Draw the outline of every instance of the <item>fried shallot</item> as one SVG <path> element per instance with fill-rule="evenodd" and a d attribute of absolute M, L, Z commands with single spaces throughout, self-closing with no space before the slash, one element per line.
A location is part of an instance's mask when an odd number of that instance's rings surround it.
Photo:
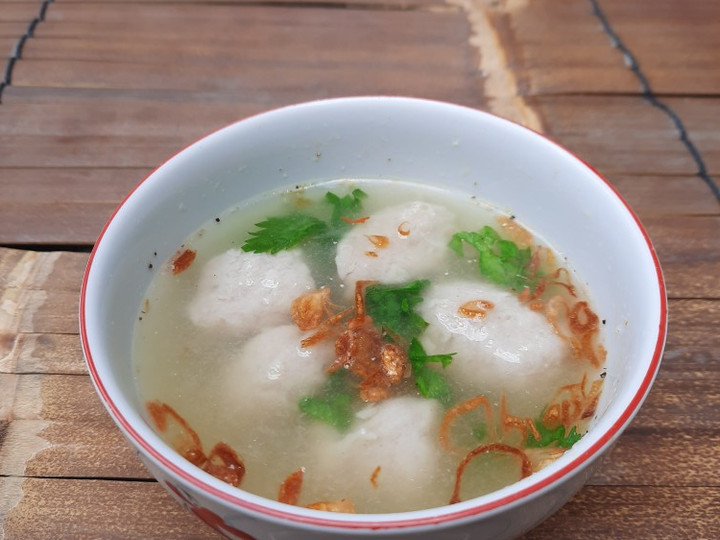
<path fill-rule="evenodd" d="M 223 442 L 219 442 L 213 447 L 208 455 L 204 453 L 199 436 L 179 414 L 168 404 L 156 400 L 147 403 L 146 408 L 150 417 L 158 430 L 173 438 L 171 444 L 176 451 L 189 461 L 206 472 L 219 479 L 236 487 L 240 485 L 245 473 L 245 467 L 242 460 L 230 446 Z"/>

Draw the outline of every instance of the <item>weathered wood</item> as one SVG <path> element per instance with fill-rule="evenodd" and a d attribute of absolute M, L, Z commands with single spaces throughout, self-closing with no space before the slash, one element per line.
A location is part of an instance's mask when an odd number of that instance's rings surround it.
<path fill-rule="evenodd" d="M 78 93 L 74 101 L 66 100 L 59 103 L 54 99 L 43 102 L 36 100 L 17 102 L 13 98 L 13 93 L 9 92 L 1 111 L 0 136 L 53 136 L 146 137 L 164 137 L 170 134 L 189 143 L 213 131 L 237 121 L 258 111 L 257 106 L 249 106 L 236 102 L 181 98 L 168 100 L 164 97 L 153 99 L 124 98 L 115 97 L 111 102 L 95 93 L 95 99 L 85 93 Z"/>
<path fill-rule="evenodd" d="M 718 460 L 713 457 L 720 442 L 720 436 L 715 429 L 687 429 L 645 428 L 632 424 L 623 434 L 610 451 L 603 457 L 600 465 L 588 483 L 592 485 L 647 486 L 720 487 L 720 474 L 718 470 Z"/>
<path fill-rule="evenodd" d="M 106 168 L 111 167 L 154 168 L 185 147 L 190 141 L 170 134 L 163 136 L 84 136 L 69 135 L 40 135 L 36 136 L 22 135 L 0 136 L 0 147 L 7 151 L 0 155 L 0 167 L 17 168 L 32 167 L 33 161 L 37 162 L 37 155 L 43 155 L 43 167 L 81 167 Z"/>
<path fill-rule="evenodd" d="M 0 38 L 8 38 L 13 45 L 13 47 L 17 39 L 25 33 L 27 29 L 29 21 L 17 20 L 19 21 L 0 21 Z M 10 56 L 13 49 L 9 47 L 7 51 L 3 50 L 2 52 Z"/>
<path fill-rule="evenodd" d="M 720 91 L 720 4 L 712 0 L 697 0 L 690 2 L 679 0 L 654 0 L 650 6 L 642 2 L 629 2 L 622 0 L 602 0 L 600 4 L 608 19 L 624 43 L 632 52 L 654 91 L 660 94 L 693 94 L 718 95 Z"/>
<path fill-rule="evenodd" d="M 704 373 L 717 374 L 720 370 L 720 350 L 714 340 L 715 331 L 720 325 L 720 303 L 716 300 L 707 300 L 688 299 L 684 300 L 670 300 L 669 305 L 669 329 L 662 367 L 662 373 L 666 376 L 670 376 L 671 371 L 674 378 L 691 377 L 702 377 Z M 699 400 L 704 397 L 698 396 Z"/>
<path fill-rule="evenodd" d="M 644 487 L 597 486 L 585 488 L 556 514 L 526 536 L 524 540 L 566 538 L 595 540 L 599 538 L 630 538 L 639 536 L 645 538 L 709 539 L 718 537 L 720 533 L 720 516 L 715 510 L 720 504 L 720 490 L 716 487 L 681 488 L 660 486 Z"/>
<path fill-rule="evenodd" d="M 647 176 L 611 174 L 608 179 L 635 212 L 642 218 L 658 216 L 681 215 L 720 215 L 720 203 L 710 196 L 710 191 L 704 181 L 697 176 Z"/>
<path fill-rule="evenodd" d="M 193 140 L 229 122 L 280 105 L 316 98 L 367 93 L 388 93 L 437 98 L 486 109 L 544 132 L 602 171 L 637 212 L 659 252 L 670 296 L 670 329 L 660 374 L 644 406 L 579 496 L 525 538 L 719 538 L 720 460 L 717 452 L 720 411 L 720 360 L 717 333 L 720 322 L 720 209 L 668 115 L 641 99 L 639 82 L 609 40 L 587 0 L 349 0 L 291 1 L 139 0 L 129 7 L 115 0 L 64 0 L 51 3 L 45 19 L 26 43 L 0 105 L 0 244 L 66 244 L 90 246 L 115 205 L 147 172 Z M 88 378 L 77 334 L 77 297 L 88 254 L 0 249 L 0 536 L 3 540 L 52 537 L 217 538 L 215 534 L 169 498 L 148 473 L 103 408 Z M 720 4 L 713 0 L 599 1 L 600 6 L 661 99 L 679 115 L 711 174 L 719 178 Z M 0 1 L 0 57 L 7 58 L 40 9 L 40 0 Z"/>
<path fill-rule="evenodd" d="M 126 43 L 136 34 L 148 44 L 119 62 L 60 60 L 33 60 L 31 54 L 16 64 L 13 85 L 109 88 L 151 88 L 208 91 L 233 91 L 244 97 L 288 94 L 287 102 L 336 95 L 379 93 L 419 95 L 477 104 L 477 74 L 473 72 L 467 54 L 461 54 L 468 27 L 461 13 L 432 13 L 417 11 L 385 11 L 276 8 L 235 5 L 194 6 L 142 5 L 130 13 L 120 5 L 109 4 L 101 6 L 54 6 L 37 34 L 37 41 L 56 35 L 66 37 L 79 36 L 104 41 L 120 35 Z M 208 48 L 218 54 L 187 56 L 176 55 L 172 62 L 154 56 L 157 49 L 173 51 L 178 35 L 201 51 Z M 221 49 L 234 49 L 234 54 L 245 53 L 239 58 L 223 60 Z M 28 52 L 36 46 L 28 43 Z"/>
<path fill-rule="evenodd" d="M 3 7 L 0 10 L 0 23 L 13 22 L 24 22 L 26 25 L 38 15 L 40 2 L 29 3 L 31 2 L 4 2 L 0 4 Z"/>
<path fill-rule="evenodd" d="M 622 58 L 617 51 L 608 46 L 608 41 L 591 9 L 589 2 L 559 2 L 552 0 L 542 0 L 530 2 L 481 2 L 482 10 L 487 12 L 498 38 L 518 81 L 518 92 L 523 95 L 636 93 L 640 87 L 633 75 L 623 64 Z M 476 4 L 471 3 L 472 9 L 478 9 Z"/>
<path fill-rule="evenodd" d="M 6 507 L 7 515 L 4 521 L 4 533 L 7 540 L 25 539 L 34 540 L 49 538 L 88 538 L 163 539 L 181 538 L 196 539 L 211 539 L 220 537 L 193 515 L 178 504 L 156 482 L 115 482 L 103 480 L 37 479 L 24 479 L 16 477 L 0 478 L 0 516 Z"/>
<path fill-rule="evenodd" d="M 651 105 L 641 97 L 544 96 L 527 97 L 528 103 L 537 111 L 547 134 L 596 168 L 608 174 L 626 174 L 691 175 L 697 172 L 694 162 L 680 140 L 674 125 L 664 113 Z"/>
<path fill-rule="evenodd" d="M 0 249 L 0 373 L 47 372 L 84 373 L 81 360 L 77 354 L 78 321 L 77 316 L 78 296 L 84 267 L 89 255 L 80 253 L 36 252 L 17 250 Z"/>
<path fill-rule="evenodd" d="M 716 184 L 720 185 L 720 134 L 717 127 L 720 116 L 720 99 L 702 98 L 665 98 L 664 101 L 676 112 L 683 122 L 690 138 L 699 151 L 709 173 L 714 176 Z"/>
<path fill-rule="evenodd" d="M 720 282 L 716 279 L 720 257 L 720 216 L 647 216 L 642 221 L 657 251 L 663 271 L 669 296 L 677 298 L 689 297 L 704 298 L 720 298 Z"/>

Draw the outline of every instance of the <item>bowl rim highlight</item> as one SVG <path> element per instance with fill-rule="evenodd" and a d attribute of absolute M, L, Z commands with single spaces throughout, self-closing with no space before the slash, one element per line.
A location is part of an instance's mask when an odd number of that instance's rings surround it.
<path fill-rule="evenodd" d="M 636 414 L 647 395 L 658 371 L 667 333 L 667 300 L 665 284 L 658 257 L 649 237 L 636 214 L 613 186 L 589 164 L 543 134 L 511 121 L 481 110 L 444 102 L 414 98 L 377 96 L 365 96 L 318 100 L 277 108 L 248 117 L 221 128 L 190 144 L 163 162 L 138 183 L 123 199 L 102 228 L 89 257 L 81 286 L 79 317 L 82 348 L 93 384 L 107 410 L 128 438 L 156 462 L 202 492 L 227 504 L 275 520 L 289 521 L 298 525 L 351 530 L 367 529 L 378 530 L 419 528 L 424 526 L 450 524 L 492 513 L 537 496 L 563 478 L 579 472 L 602 453 L 603 449 L 614 441 Z M 603 182 L 634 222 L 646 245 L 656 272 L 659 300 L 659 322 L 653 355 L 641 383 L 620 416 L 586 449 L 552 474 L 533 481 L 534 474 L 526 479 L 520 488 L 494 498 L 492 493 L 482 497 L 492 499 L 478 504 L 467 501 L 455 505 L 397 514 L 369 514 L 347 515 L 315 511 L 285 505 L 251 494 L 246 498 L 232 494 L 231 489 L 243 494 L 248 493 L 228 486 L 228 490 L 221 489 L 204 480 L 202 471 L 178 466 L 141 435 L 111 396 L 98 371 L 96 360 L 93 356 L 87 326 L 86 312 L 88 284 L 97 252 L 103 241 L 105 234 L 120 210 L 140 187 L 167 164 L 201 141 L 214 137 L 232 126 L 269 115 L 277 115 L 298 107 L 322 107 L 326 104 L 359 103 L 373 100 L 437 107 L 450 107 L 512 125 L 541 138 L 555 146 L 570 160 L 574 160 L 587 168 L 596 181 Z M 267 505 L 260 503 L 260 499 L 269 501 Z M 508 491 L 504 488 L 498 492 Z"/>

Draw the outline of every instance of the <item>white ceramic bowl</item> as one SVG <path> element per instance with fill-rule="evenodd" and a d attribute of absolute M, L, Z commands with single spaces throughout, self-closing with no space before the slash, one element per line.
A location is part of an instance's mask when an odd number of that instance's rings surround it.
<path fill-rule="evenodd" d="M 633 418 L 649 390 L 658 369 L 666 335 L 666 294 L 657 257 L 637 218 L 612 187 L 589 166 L 541 135 L 489 114 L 449 104 L 407 98 L 367 97 L 321 101 L 284 108 L 243 120 L 202 139 L 170 159 L 137 186 L 108 221 L 92 253 L 82 287 L 80 321 L 83 346 L 90 374 L 104 405 L 153 474 L 175 497 L 220 531 L 233 538 L 345 538 L 355 536 L 450 539 L 514 537 L 533 527 L 563 505 L 590 476 L 593 466 Z M 153 275 L 147 263 L 169 259 L 184 239 L 212 217 L 243 200 L 270 189 L 341 177 L 399 178 L 440 185 L 475 195 L 515 214 L 568 258 L 593 295 L 597 312 L 606 320 L 607 376 L 597 421 L 588 434 L 555 463 L 523 480 L 485 496 L 434 509 L 385 515 L 350 515 L 326 513 L 285 505 L 232 487 L 194 467 L 165 444 L 146 423 L 133 380 L 130 358 L 131 340 L 138 309 Z"/>

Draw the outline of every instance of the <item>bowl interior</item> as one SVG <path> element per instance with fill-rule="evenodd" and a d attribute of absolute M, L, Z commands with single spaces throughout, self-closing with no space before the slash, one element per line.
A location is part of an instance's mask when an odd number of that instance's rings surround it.
<path fill-rule="evenodd" d="M 345 98 L 290 107 L 245 120 L 221 130 L 179 153 L 147 178 L 127 198 L 107 224 L 91 258 L 83 290 L 81 317 L 83 342 L 95 385 L 121 428 L 159 444 L 142 420 L 142 406 L 136 395 L 130 358 L 132 332 L 140 304 L 153 275 L 148 265 L 161 263 L 173 254 L 186 237 L 215 215 L 238 203 L 266 191 L 335 178 L 396 178 L 431 184 L 477 196 L 513 214 L 565 256 L 587 286 L 601 319 L 606 320 L 605 344 L 608 351 L 606 383 L 595 428 L 558 463 L 524 481 L 531 483 L 560 469 L 591 449 L 595 452 L 611 443 L 638 408 L 656 372 L 665 334 L 665 294 L 656 257 L 639 223 L 613 189 L 585 164 L 538 134 L 490 115 L 457 106 L 405 98 Z M 502 497 L 504 490 L 486 497 Z"/>

